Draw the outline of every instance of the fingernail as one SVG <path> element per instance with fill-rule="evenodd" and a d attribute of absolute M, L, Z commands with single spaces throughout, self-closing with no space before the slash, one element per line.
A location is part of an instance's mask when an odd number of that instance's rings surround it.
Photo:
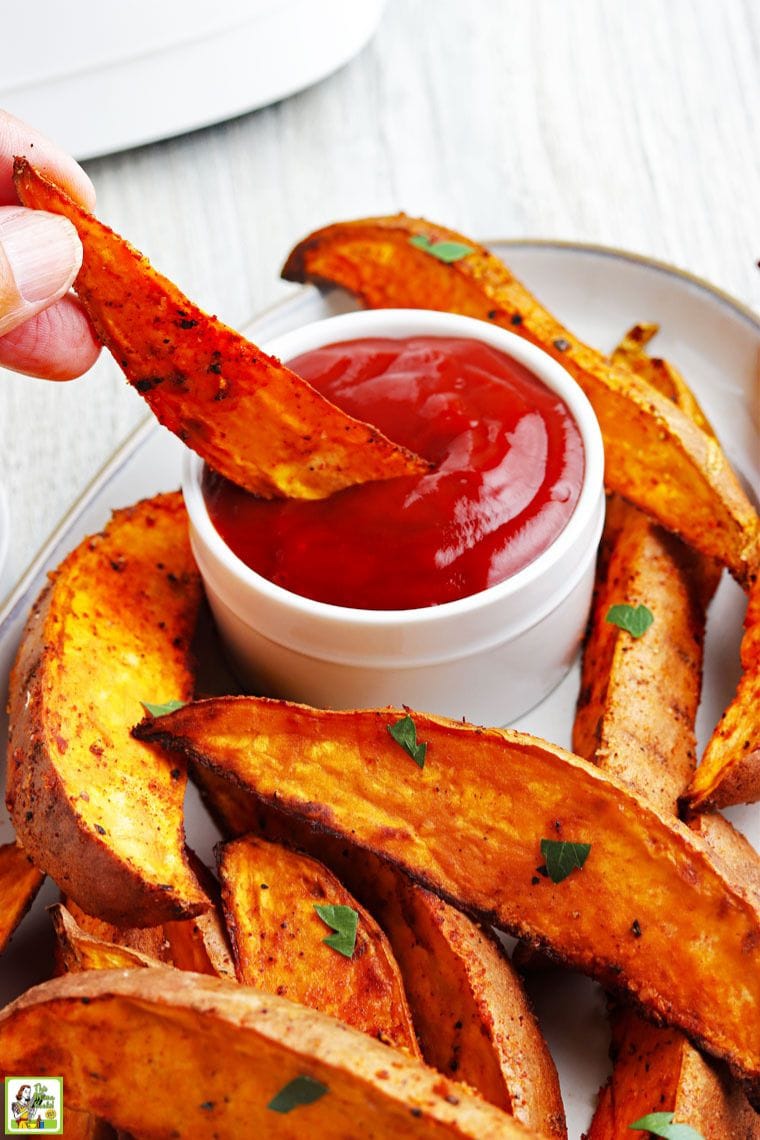
<path fill-rule="evenodd" d="M 63 293 L 72 285 L 81 264 L 82 250 L 75 228 L 68 220 L 60 216 L 36 210 L 19 208 L 0 211 L 0 244 L 10 266 L 17 287 L 24 300 L 30 303 L 45 301 Z"/>

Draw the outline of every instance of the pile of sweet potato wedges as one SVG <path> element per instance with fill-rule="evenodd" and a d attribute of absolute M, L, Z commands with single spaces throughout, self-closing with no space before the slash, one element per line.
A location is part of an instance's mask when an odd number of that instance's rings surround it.
<path fill-rule="evenodd" d="M 516 971 L 491 927 L 515 934 L 526 966 L 547 955 L 587 972 L 608 988 L 617 1060 L 588 1135 L 606 1140 L 680 1122 L 706 1138 L 760 1137 L 760 922 L 760 857 L 716 808 L 760 797 L 758 519 L 681 376 L 646 352 L 652 328 L 636 327 L 607 360 L 554 321 L 496 258 L 465 237 L 405 216 L 331 226 L 301 243 L 287 261 L 287 277 L 344 285 L 368 304 L 449 308 L 508 326 L 560 357 L 590 396 L 605 434 L 609 501 L 571 752 L 526 734 L 450 721 L 407 708 L 332 712 L 252 696 L 206 695 L 193 656 L 211 643 L 194 635 L 203 601 L 179 494 L 162 495 L 115 514 L 103 533 L 85 541 L 60 565 L 29 617 L 11 680 L 7 799 L 19 842 L 0 850 L 0 950 L 48 874 L 62 891 L 53 913 L 57 975 L 0 1011 L 0 1074 L 62 1073 L 66 1092 L 65 1135 L 316 1137 L 564 1137 L 566 1128 L 556 1071 Z M 70 215 L 82 234 L 86 257 L 77 287 L 99 332 L 158 416 L 212 462 L 240 479 L 238 428 L 252 418 L 268 438 L 242 477 L 259 492 L 315 496 L 421 462 L 363 425 L 331 417 L 288 371 L 196 308 L 123 242 L 22 162 L 16 171 L 22 201 Z M 724 565 L 750 593 L 740 689 L 697 768 L 694 723 L 700 691 L 705 611 Z M 198 787 L 222 834 L 213 873 L 186 848 L 182 809 L 188 776 Z M 620 604 L 655 618 L 639 636 L 606 620 Z M 307 453 L 291 451 L 290 429 L 308 442 Z"/>

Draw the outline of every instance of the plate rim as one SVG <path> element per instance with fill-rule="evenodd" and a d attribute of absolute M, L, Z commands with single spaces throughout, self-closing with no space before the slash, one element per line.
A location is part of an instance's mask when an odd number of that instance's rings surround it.
<path fill-rule="evenodd" d="M 49 555 L 108 478 L 138 449 L 144 437 L 160 425 L 149 411 L 133 428 L 102 463 L 68 508 L 2 600 L 0 607 L 0 642 L 4 635 L 6 625 L 21 600 L 25 599 L 30 585 L 43 568 Z M 660 259 L 603 243 L 581 242 L 565 239 L 522 237 L 481 239 L 486 248 L 500 247 L 557 250 L 593 255 L 642 266 L 691 285 L 744 320 L 760 339 L 760 315 L 726 291 L 696 274 Z M 254 329 L 259 322 L 289 306 L 306 291 L 317 288 L 312 285 L 303 285 L 288 295 L 271 303 L 241 325 L 243 329 Z"/>

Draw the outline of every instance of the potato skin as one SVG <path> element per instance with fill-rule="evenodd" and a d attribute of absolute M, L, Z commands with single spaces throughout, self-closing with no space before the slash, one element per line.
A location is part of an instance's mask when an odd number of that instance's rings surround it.
<path fill-rule="evenodd" d="M 716 440 L 699 428 L 667 398 L 622 364 L 614 365 L 567 330 L 538 302 L 499 259 L 473 240 L 429 221 L 401 214 L 332 224 L 306 237 L 291 253 L 282 271 L 285 279 L 344 286 L 371 308 L 398 307 L 437 309 L 465 314 L 502 326 L 540 346 L 568 369 L 586 393 L 598 418 L 605 445 L 605 477 L 609 490 L 618 492 L 703 553 L 718 557 L 746 589 L 760 562 L 760 523 Z M 410 243 L 413 237 L 464 243 L 472 252 L 448 265 Z"/>
<path fill-rule="evenodd" d="M 538 1140 L 538 1135 L 419 1062 L 328 1017 L 280 998 L 218 979 L 160 968 L 93 972 L 59 978 L 32 989 L 0 1013 L 0 1076 L 22 1072 L 53 1072 L 63 1074 L 67 1106 L 87 1109 L 145 1140 L 190 1140 L 211 1135 L 301 1140 L 307 1135 L 315 1140 L 360 1136 L 368 1140 Z M 281 1116 L 267 1108 L 271 1099 L 294 1078 L 306 1075 L 327 1086 L 327 1093 L 313 1103 Z"/>
<path fill-rule="evenodd" d="M 269 802 L 388 860 L 456 904 L 555 953 L 612 988 L 624 988 L 653 1015 L 676 1025 L 730 1064 L 760 1094 L 760 1044 L 755 1027 L 760 1000 L 760 917 L 755 906 L 717 872 L 699 838 L 581 759 L 527 734 L 477 727 L 413 712 L 418 739 L 429 744 L 422 771 L 390 737 L 386 727 L 405 714 L 397 709 L 326 711 L 260 698 L 223 698 L 198 702 L 135 729 L 139 736 L 183 752 Z M 537 873 L 542 837 L 591 843 L 591 852 L 583 868 L 556 885 Z"/>
<path fill-rule="evenodd" d="M 192 559 L 181 495 L 161 495 L 116 513 L 102 534 L 85 539 L 62 563 L 31 611 L 11 675 L 9 699 L 10 730 L 6 801 L 20 841 L 38 866 L 84 909 L 118 925 L 145 926 L 192 916 L 210 905 L 191 871 L 184 850 L 183 806 L 186 767 L 157 755 L 130 737 L 130 727 L 143 713 L 141 701 L 185 700 L 192 694 L 190 645 L 201 595 L 199 575 Z"/>

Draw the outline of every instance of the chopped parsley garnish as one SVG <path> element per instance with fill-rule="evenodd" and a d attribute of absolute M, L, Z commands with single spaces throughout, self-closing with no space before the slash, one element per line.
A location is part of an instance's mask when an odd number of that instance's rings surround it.
<path fill-rule="evenodd" d="M 634 607 L 628 604 L 613 604 L 606 614 L 605 621 L 616 626 L 625 631 L 635 638 L 639 638 L 647 631 L 654 621 L 654 616 L 651 610 L 643 604 Z"/>
<path fill-rule="evenodd" d="M 171 700 L 163 704 L 156 704 L 144 701 L 140 702 L 145 711 L 150 715 L 154 717 L 160 717 L 184 707 L 188 702 L 176 700 Z"/>
<path fill-rule="evenodd" d="M 287 1114 L 296 1108 L 309 1105 L 317 1101 L 329 1091 L 328 1086 L 317 1080 L 306 1075 L 300 1075 L 286 1084 L 267 1105 L 267 1109 L 283 1114 Z"/>
<path fill-rule="evenodd" d="M 452 264 L 475 252 L 474 248 L 463 243 L 452 241 L 436 241 L 423 235 L 416 235 L 409 238 L 409 243 L 447 264 Z"/>
<path fill-rule="evenodd" d="M 417 741 L 415 722 L 409 714 L 394 723 L 386 726 L 391 737 L 401 746 L 420 768 L 424 768 L 427 747 L 427 743 Z"/>
<path fill-rule="evenodd" d="M 655 1112 L 644 1116 L 638 1120 L 628 1125 L 629 1129 L 647 1131 L 652 1135 L 664 1138 L 664 1140 L 704 1140 L 702 1134 L 684 1123 L 674 1123 L 674 1112 Z"/>
<path fill-rule="evenodd" d="M 548 839 L 541 839 L 540 844 L 541 853 L 545 860 L 546 872 L 549 879 L 554 883 L 558 883 L 562 881 L 575 870 L 580 870 L 583 866 L 591 849 L 591 843 L 574 842 Z"/>
<path fill-rule="evenodd" d="M 353 956 L 355 948 L 359 916 L 358 911 L 353 908 L 342 905 L 325 905 L 315 904 L 314 909 L 322 920 L 329 926 L 333 928 L 334 933 L 323 939 L 324 943 L 349 959 Z"/>

